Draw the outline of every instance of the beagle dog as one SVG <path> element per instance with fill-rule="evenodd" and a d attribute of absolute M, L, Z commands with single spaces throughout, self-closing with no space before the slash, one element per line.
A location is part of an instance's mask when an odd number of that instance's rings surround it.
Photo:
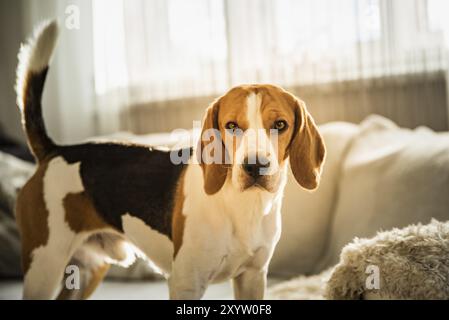
<path fill-rule="evenodd" d="M 198 299 L 202 297 L 208 284 L 232 279 L 236 299 L 262 299 L 264 295 L 268 265 L 281 232 L 281 205 L 289 164 L 295 178 L 304 189 L 314 190 L 318 185 L 325 154 L 325 146 L 315 124 L 302 101 L 280 88 L 272 85 L 244 85 L 233 88 L 206 109 L 200 140 L 195 148 L 176 150 L 175 154 L 187 154 L 186 161 L 173 162 L 173 151 L 164 151 L 144 145 L 117 143 L 88 143 L 66 146 L 56 145 L 46 132 L 42 116 L 41 98 L 50 60 L 56 41 L 58 28 L 56 22 L 46 22 L 36 29 L 35 35 L 20 50 L 16 91 L 29 146 L 37 161 L 37 170 L 22 189 L 17 199 L 16 214 L 21 236 L 25 299 L 80 299 L 89 297 L 105 275 L 111 264 L 129 265 L 137 253 L 144 257 L 168 277 L 170 299 Z M 64 284 L 68 266 L 75 266 L 79 273 L 79 288 L 71 289 Z M 273 133 L 277 138 L 271 139 L 268 133 Z"/>

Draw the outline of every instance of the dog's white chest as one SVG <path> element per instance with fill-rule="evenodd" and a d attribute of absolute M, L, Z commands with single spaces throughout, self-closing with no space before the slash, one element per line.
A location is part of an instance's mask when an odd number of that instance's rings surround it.
<path fill-rule="evenodd" d="M 260 268 L 269 257 L 269 253 L 271 249 L 271 243 L 265 243 L 257 234 L 255 237 L 250 239 L 250 242 L 246 243 L 237 238 L 231 240 L 228 247 L 223 248 L 222 257 L 218 266 L 211 276 L 211 282 L 220 282 L 234 277 L 240 274 L 249 268 Z"/>
<path fill-rule="evenodd" d="M 226 183 L 222 190 L 214 196 L 205 195 L 201 185 L 197 188 L 185 188 L 186 196 L 182 213 L 186 216 L 183 243 L 175 261 L 178 270 L 186 268 L 194 259 L 195 271 L 207 275 L 208 280 L 212 282 L 219 282 L 236 276 L 247 268 L 261 268 L 268 262 L 280 234 L 280 215 L 279 200 L 274 198 L 269 194 L 258 191 L 234 192 Z M 186 182 L 197 182 L 202 183 L 202 174 L 199 168 L 192 166 L 186 175 Z"/>

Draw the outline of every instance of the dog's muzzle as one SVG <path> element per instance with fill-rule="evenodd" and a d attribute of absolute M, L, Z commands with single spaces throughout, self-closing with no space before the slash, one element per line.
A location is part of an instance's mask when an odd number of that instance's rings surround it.
<path fill-rule="evenodd" d="M 245 174 L 246 178 L 245 179 L 245 188 L 248 188 L 254 186 L 265 188 L 267 183 L 269 179 L 270 169 L 270 162 L 268 158 L 264 157 L 256 156 L 258 157 L 246 157 L 243 162 L 241 166 L 242 170 Z"/>

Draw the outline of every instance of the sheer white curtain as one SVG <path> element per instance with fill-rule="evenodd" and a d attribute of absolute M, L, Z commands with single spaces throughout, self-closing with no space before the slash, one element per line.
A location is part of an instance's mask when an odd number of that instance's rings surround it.
<path fill-rule="evenodd" d="M 12 47 L 14 51 L 18 50 L 19 44 L 32 34 L 34 27 L 45 19 L 58 19 L 60 33 L 43 94 L 44 117 L 50 136 L 58 142 L 67 144 L 79 142 L 99 133 L 96 129 L 95 119 L 96 115 L 96 100 L 97 93 L 94 89 L 93 73 L 94 63 L 92 55 L 93 48 L 92 29 L 92 4 L 90 0 L 21 0 L 17 5 L 20 9 L 20 15 L 16 19 L 20 22 L 22 34 L 15 43 L 8 43 L 8 47 Z M 67 9 L 71 6 L 76 6 L 80 15 L 80 29 L 70 29 L 66 27 Z M 12 93 L 13 84 L 8 85 Z M 12 71 L 15 66 L 10 66 Z"/>
<path fill-rule="evenodd" d="M 219 94 L 235 84 L 254 82 L 268 82 L 290 87 L 401 75 L 405 75 L 446 70 L 446 46 L 448 42 L 449 20 L 445 14 L 449 8 L 449 1 L 441 0 L 203 0 L 93 0 L 95 83 L 99 105 L 109 105 L 104 114 L 121 112 L 133 104 Z M 111 112 L 111 103 L 117 108 Z"/>

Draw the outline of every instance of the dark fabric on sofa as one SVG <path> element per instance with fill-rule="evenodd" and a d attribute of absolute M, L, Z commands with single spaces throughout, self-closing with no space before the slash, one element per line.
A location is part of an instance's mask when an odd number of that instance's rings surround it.
<path fill-rule="evenodd" d="M 14 156 L 25 161 L 34 163 L 35 161 L 33 156 L 26 145 L 23 145 L 4 135 L 0 132 L 0 151 Z"/>
<path fill-rule="evenodd" d="M 15 200 L 18 192 L 34 171 L 34 165 L 9 154 L 0 151 L 0 277 L 17 277 L 21 276 L 20 258 L 20 239 L 15 220 L 14 212 Z"/>

